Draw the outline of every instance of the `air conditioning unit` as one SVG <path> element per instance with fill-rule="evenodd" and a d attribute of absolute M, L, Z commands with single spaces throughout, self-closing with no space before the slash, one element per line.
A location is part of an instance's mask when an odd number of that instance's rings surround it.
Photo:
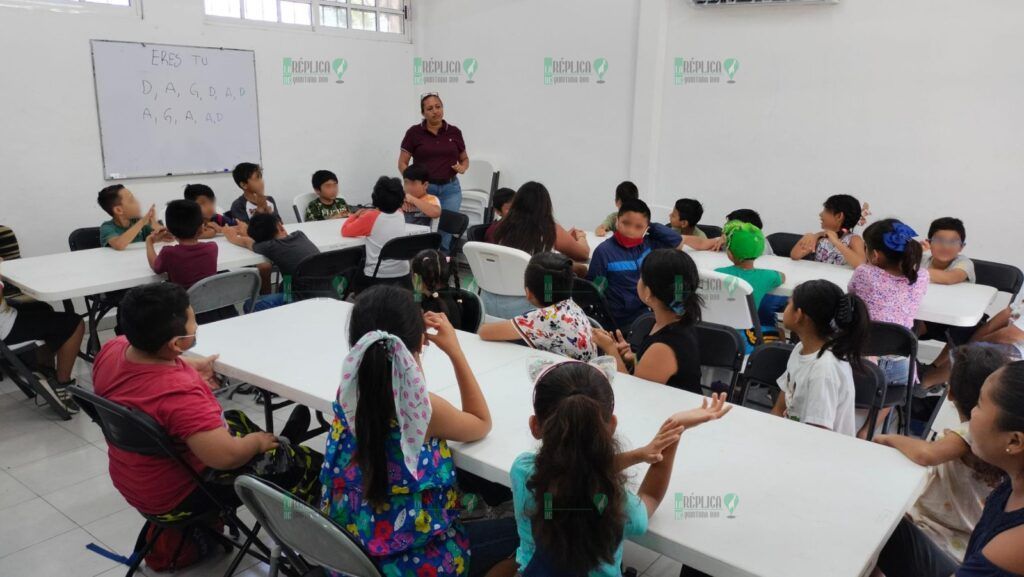
<path fill-rule="evenodd" d="M 840 0 L 690 0 L 695 6 L 713 6 L 736 5 L 789 5 L 812 4 L 836 4 Z"/>

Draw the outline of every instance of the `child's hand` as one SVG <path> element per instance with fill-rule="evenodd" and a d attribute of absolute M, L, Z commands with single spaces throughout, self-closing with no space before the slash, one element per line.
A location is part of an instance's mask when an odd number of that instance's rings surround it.
<path fill-rule="evenodd" d="M 797 245 L 802 251 L 808 252 L 812 252 L 816 249 L 817 241 L 819 240 L 821 233 L 810 233 L 801 238 Z"/>
<path fill-rule="evenodd" d="M 701 408 L 676 413 L 670 419 L 678 424 L 682 424 L 687 428 L 692 428 L 712 420 L 716 420 L 722 417 L 732 409 L 732 405 L 726 404 L 726 393 L 716 393 L 711 395 L 710 404 L 707 397 L 703 398 L 702 404 Z"/>
<path fill-rule="evenodd" d="M 241 221 L 237 221 L 233 229 L 237 234 L 243 236 L 247 236 L 247 231 L 248 227 L 247 223 Z"/>
<path fill-rule="evenodd" d="M 833 245 L 838 246 L 843 245 L 839 235 L 836 231 L 829 230 L 824 232 L 825 236 Z"/>
<path fill-rule="evenodd" d="M 724 236 L 720 236 L 712 240 L 712 244 L 710 246 L 710 250 L 715 251 L 720 251 L 724 249 L 726 240 Z"/>
<path fill-rule="evenodd" d="M 596 228 L 595 235 L 599 237 L 604 237 L 607 233 L 607 229 L 602 225 Z"/>
<path fill-rule="evenodd" d="M 262 432 L 254 432 L 256 433 L 251 433 L 245 436 L 246 439 L 251 437 L 255 439 L 258 445 L 258 453 L 264 453 L 271 450 L 276 449 L 279 445 L 277 438 L 272 433 Z"/>
<path fill-rule="evenodd" d="M 156 221 L 155 204 L 149 208 L 143 219 L 143 224 L 147 224 L 151 226 L 155 225 Z"/>
<path fill-rule="evenodd" d="M 618 348 L 616 345 L 616 339 L 608 332 L 604 330 L 595 328 L 592 332 L 592 339 L 599 349 L 607 354 L 614 355 L 618 354 Z"/>
<path fill-rule="evenodd" d="M 444 314 L 432 312 L 424 312 L 424 321 L 427 329 L 433 329 L 435 333 L 426 332 L 426 337 L 429 342 L 435 344 L 446 354 L 450 356 L 460 351 L 460 345 L 458 341 L 456 331 Z"/>
<path fill-rule="evenodd" d="M 577 241 L 582 240 L 586 238 L 586 232 L 580 229 L 573 227 L 569 232 L 572 237 Z"/>
<path fill-rule="evenodd" d="M 663 451 L 677 442 L 685 429 L 685 425 L 681 424 L 671 418 L 665 421 L 654 438 L 646 445 L 637 450 L 637 455 L 644 463 L 653 464 L 663 461 Z"/>

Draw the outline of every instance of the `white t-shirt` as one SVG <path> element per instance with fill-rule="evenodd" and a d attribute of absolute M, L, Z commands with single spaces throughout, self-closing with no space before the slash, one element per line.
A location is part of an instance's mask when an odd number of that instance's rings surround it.
<path fill-rule="evenodd" d="M 0 340 L 6 339 L 12 329 L 16 319 L 17 314 L 17 310 L 9 306 L 0 293 Z M 3 282 L 0 282 L 0 292 L 4 287 Z"/>
<path fill-rule="evenodd" d="M 802 343 L 798 343 L 790 356 L 785 373 L 779 378 L 778 383 L 785 396 L 787 407 L 784 417 L 801 422 L 819 426 L 853 437 L 857 432 L 855 412 L 855 388 L 852 371 L 848 362 L 838 360 L 832 352 L 827 350 L 819 357 L 817 353 L 802 355 Z"/>

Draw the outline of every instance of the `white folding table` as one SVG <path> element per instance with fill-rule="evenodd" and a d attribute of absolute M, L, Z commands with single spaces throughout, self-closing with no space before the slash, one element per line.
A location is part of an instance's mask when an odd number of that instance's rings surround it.
<path fill-rule="evenodd" d="M 635 541 L 658 552 L 720 577 L 855 577 L 868 575 L 879 551 L 906 510 L 922 490 L 928 473 L 892 449 L 736 406 L 725 418 L 684 433 L 667 496 L 652 519 L 649 532 Z M 201 326 L 195 354 L 221 354 L 215 369 L 319 410 L 330 411 L 340 379 L 341 362 L 348 349 L 346 321 L 351 306 L 337 301 L 312 300 Z M 493 419 L 493 431 L 483 440 L 473 443 L 451 443 L 458 467 L 507 486 L 510 465 L 519 453 L 536 449 L 527 424 L 532 411 L 532 388 L 527 373 L 527 358 L 538 355 L 561 358 L 507 343 L 486 343 L 474 335 L 460 332 L 458 336 L 487 400 Z M 625 375 L 617 375 L 614 384 L 619 437 L 625 448 L 638 447 L 649 441 L 665 418 L 674 412 L 699 406 L 699 396 Z M 449 361 L 439 350 L 426 350 L 422 361 L 431 391 L 460 406 L 460 395 Z M 729 492 L 739 497 L 731 519 L 723 507 L 714 512 L 689 510 L 685 497 L 716 498 Z M 634 488 L 642 478 L 644 466 L 629 470 Z"/>

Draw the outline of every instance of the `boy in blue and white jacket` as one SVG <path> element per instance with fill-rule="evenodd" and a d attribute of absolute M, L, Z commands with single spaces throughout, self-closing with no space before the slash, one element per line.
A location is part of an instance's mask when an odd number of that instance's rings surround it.
<path fill-rule="evenodd" d="M 611 314 L 620 329 L 627 330 L 635 319 L 648 310 L 637 294 L 637 286 L 640 276 L 640 266 L 646 256 L 654 249 L 667 248 L 678 249 L 682 242 L 682 236 L 667 226 L 651 222 L 650 208 L 642 200 L 631 200 L 622 203 L 618 213 L 614 235 L 600 244 L 595 251 L 590 262 L 587 278 L 602 288 L 611 310 Z"/>

